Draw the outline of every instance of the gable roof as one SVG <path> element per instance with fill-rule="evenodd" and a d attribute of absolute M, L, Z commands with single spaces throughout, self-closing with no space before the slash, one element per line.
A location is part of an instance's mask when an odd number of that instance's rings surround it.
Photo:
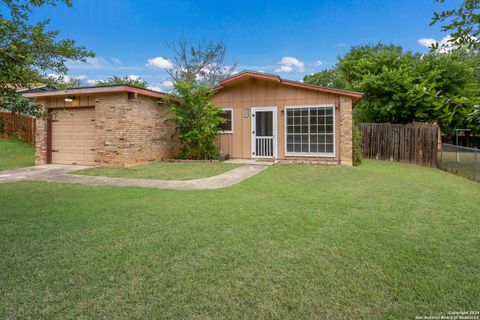
<path fill-rule="evenodd" d="M 303 83 L 303 82 L 289 80 L 281 78 L 279 75 L 263 73 L 259 72 L 251 71 L 243 71 L 221 81 L 219 85 L 215 90 L 220 90 L 225 87 L 230 85 L 238 81 L 250 78 L 255 79 L 261 79 L 269 81 L 273 81 L 279 83 L 289 86 L 302 88 L 310 90 L 334 94 L 351 97 L 354 105 L 362 98 L 363 94 L 358 92 L 344 90 L 313 85 Z"/>
<path fill-rule="evenodd" d="M 164 98 L 165 94 L 164 93 L 148 89 L 141 88 L 129 85 L 119 84 L 121 85 L 98 86 L 90 87 L 81 87 L 63 90 L 53 89 L 49 90 L 41 89 L 35 89 L 22 92 L 22 95 L 26 97 L 41 97 L 60 96 L 82 94 L 96 94 L 103 93 L 126 92 L 135 93 L 146 96 L 154 98 Z"/>

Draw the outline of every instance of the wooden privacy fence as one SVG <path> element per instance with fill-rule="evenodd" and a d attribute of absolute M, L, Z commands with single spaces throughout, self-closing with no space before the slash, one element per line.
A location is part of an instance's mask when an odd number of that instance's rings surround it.
<path fill-rule="evenodd" d="M 411 163 L 426 166 L 437 166 L 437 156 L 439 145 L 439 128 L 437 125 L 423 124 L 400 124 L 378 123 L 363 123 L 358 125 L 361 133 L 363 145 L 363 154 L 365 158 L 403 162 Z"/>
<path fill-rule="evenodd" d="M 0 112 L 0 138 L 17 138 L 30 144 L 35 144 L 35 134 L 36 122 L 35 118 L 27 116 L 9 113 L 10 112 Z"/>

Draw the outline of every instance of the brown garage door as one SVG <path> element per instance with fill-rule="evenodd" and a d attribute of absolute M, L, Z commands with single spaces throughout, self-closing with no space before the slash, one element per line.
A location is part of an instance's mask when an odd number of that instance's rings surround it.
<path fill-rule="evenodd" d="M 52 122 L 52 163 L 57 164 L 67 164 L 90 165 L 94 164 L 95 156 L 95 119 L 94 108 L 80 108 L 78 109 L 70 109 L 57 111 L 56 116 Z"/>

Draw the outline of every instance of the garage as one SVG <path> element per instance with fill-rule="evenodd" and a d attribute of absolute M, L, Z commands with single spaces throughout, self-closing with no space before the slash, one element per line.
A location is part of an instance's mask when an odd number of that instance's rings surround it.
<path fill-rule="evenodd" d="M 95 110 L 92 106 L 91 108 L 75 108 L 59 110 L 56 111 L 52 120 L 51 149 L 51 162 L 54 164 L 64 164 L 91 165 L 95 164 Z"/>

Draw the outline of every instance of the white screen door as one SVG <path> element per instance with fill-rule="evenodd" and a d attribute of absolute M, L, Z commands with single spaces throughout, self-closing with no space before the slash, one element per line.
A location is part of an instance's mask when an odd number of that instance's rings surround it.
<path fill-rule="evenodd" d="M 276 158 L 277 154 L 277 142 L 276 138 L 277 132 L 277 122 L 276 107 L 256 107 L 252 109 L 252 156 L 255 158 Z"/>

